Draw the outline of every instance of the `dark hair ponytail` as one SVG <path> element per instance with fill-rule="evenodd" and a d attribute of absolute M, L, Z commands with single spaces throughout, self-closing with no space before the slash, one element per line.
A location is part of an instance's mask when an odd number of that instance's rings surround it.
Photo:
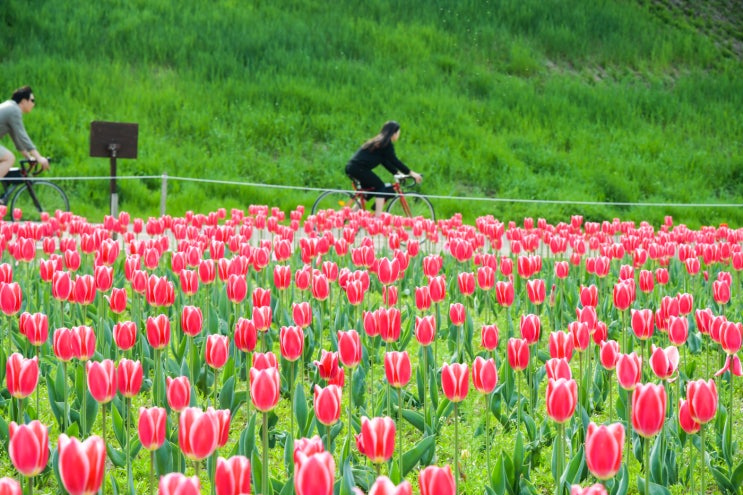
<path fill-rule="evenodd" d="M 393 135 L 400 130 L 400 124 L 397 122 L 392 120 L 386 122 L 382 127 L 379 133 L 375 136 L 367 141 L 362 145 L 362 149 L 367 149 L 374 150 L 388 146 L 390 143 Z"/>

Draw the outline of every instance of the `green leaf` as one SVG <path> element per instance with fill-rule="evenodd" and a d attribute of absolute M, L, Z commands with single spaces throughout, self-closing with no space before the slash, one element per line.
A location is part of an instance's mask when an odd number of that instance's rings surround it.
<path fill-rule="evenodd" d="M 716 467 L 710 465 L 709 470 L 715 479 L 716 482 L 721 491 L 725 493 L 736 494 L 738 488 L 732 484 L 725 474 Z"/>
<path fill-rule="evenodd" d="M 116 467 L 126 467 L 126 456 L 124 451 L 118 450 L 113 447 L 108 443 L 106 446 L 108 457 Z"/>
<path fill-rule="evenodd" d="M 582 473 L 585 465 L 585 459 L 583 447 L 582 445 L 575 453 L 568 463 L 567 468 L 561 479 L 563 484 L 567 483 L 569 485 L 575 484 L 580 482 Z"/>
<path fill-rule="evenodd" d="M 629 481 L 629 477 L 627 468 L 626 463 L 622 463 L 620 470 L 616 476 L 614 477 L 613 484 L 611 488 L 610 495 L 626 495 L 628 488 Z"/>
<path fill-rule="evenodd" d="M 490 482 L 493 489 L 497 494 L 501 494 L 505 493 L 507 485 L 507 476 L 503 459 L 505 457 L 502 455 L 497 457 L 496 462 L 492 471 L 490 474 Z"/>
<path fill-rule="evenodd" d="M 651 481 L 649 484 L 649 494 L 645 494 L 645 482 L 644 478 L 638 476 L 638 489 L 641 495 L 671 495 L 669 490 L 663 486 L 656 484 Z"/>
<path fill-rule="evenodd" d="M 111 414 L 114 433 L 117 440 L 119 444 L 122 448 L 126 446 L 126 435 L 124 421 L 117 407 L 110 407 L 112 414 Z"/>
<path fill-rule="evenodd" d="M 422 438 L 414 447 L 403 454 L 403 470 L 402 477 L 405 477 L 410 471 L 421 459 L 429 450 L 435 450 L 435 437 L 432 435 Z"/>
<path fill-rule="evenodd" d="M 233 418 L 237 410 L 233 410 L 232 407 L 234 404 L 234 376 L 231 376 L 225 380 L 221 389 L 219 393 L 219 409 L 230 409 Z"/>
<path fill-rule="evenodd" d="M 734 458 L 734 452 L 732 438 L 732 432 L 730 428 L 729 429 L 730 423 L 726 418 L 724 425 L 722 437 L 721 441 L 723 458 L 724 458 L 729 468 L 733 466 Z"/>
<path fill-rule="evenodd" d="M 296 385 L 294 396 L 294 414 L 298 424 L 301 434 L 306 435 L 308 423 L 308 410 L 304 388 L 302 383 L 300 380 Z"/>
<path fill-rule="evenodd" d="M 735 469 L 730 479 L 733 486 L 743 486 L 743 460 Z"/>
<path fill-rule="evenodd" d="M 168 473 L 173 471 L 173 466 L 174 462 L 173 457 L 173 452 L 178 450 L 178 446 L 166 441 L 160 448 L 155 451 L 155 463 L 158 473 Z"/>
<path fill-rule="evenodd" d="M 519 431 L 516 436 L 514 445 L 513 456 L 514 475 L 517 479 L 522 473 L 524 458 L 524 454 L 523 437 L 521 431 Z"/>
<path fill-rule="evenodd" d="M 286 436 L 284 446 L 284 458 L 283 458 L 286 471 L 289 475 L 292 475 L 294 470 L 294 441 L 291 433 L 287 433 Z"/>
<path fill-rule="evenodd" d="M 417 429 L 423 433 L 425 433 L 425 424 L 424 420 L 423 415 L 413 410 L 403 409 L 402 412 L 402 416 L 412 425 Z"/>
<path fill-rule="evenodd" d="M 663 461 L 661 458 L 662 451 L 661 450 L 662 444 L 661 439 L 662 435 L 657 435 L 653 443 L 650 454 L 650 465 L 651 481 L 661 484 L 666 484 L 663 478 Z"/>
<path fill-rule="evenodd" d="M 263 474 L 262 465 L 262 456 L 258 453 L 257 449 L 253 449 L 251 453 L 251 474 L 252 472 L 255 487 L 263 487 L 262 472 Z"/>

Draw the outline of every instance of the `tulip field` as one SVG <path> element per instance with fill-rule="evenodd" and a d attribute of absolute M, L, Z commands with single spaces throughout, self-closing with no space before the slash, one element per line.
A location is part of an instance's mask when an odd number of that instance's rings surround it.
<path fill-rule="evenodd" d="M 123 212 L 98 224 L 62 211 L 34 223 L 23 222 L 23 212 L 0 210 L 0 341 L 0 380 L 0 495 L 25 493 L 116 494 L 440 494 L 743 494 L 743 386 L 741 382 L 743 230 L 723 225 L 691 229 L 667 217 L 663 225 L 614 220 L 592 223 L 577 215 L 553 225 L 542 219 L 500 220 L 487 215 L 469 226 L 458 216 L 436 222 L 345 210 L 308 215 L 301 206 L 289 212 L 255 204 L 247 209 L 139 219 Z"/>

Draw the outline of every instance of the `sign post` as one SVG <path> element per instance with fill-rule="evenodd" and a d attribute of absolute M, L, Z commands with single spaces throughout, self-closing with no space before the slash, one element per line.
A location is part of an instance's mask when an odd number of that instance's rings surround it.
<path fill-rule="evenodd" d="M 90 157 L 110 157 L 110 212 L 112 216 L 118 215 L 118 196 L 116 182 L 117 158 L 137 159 L 138 133 L 138 123 L 125 123 L 94 121 L 91 124 L 90 145 Z"/>

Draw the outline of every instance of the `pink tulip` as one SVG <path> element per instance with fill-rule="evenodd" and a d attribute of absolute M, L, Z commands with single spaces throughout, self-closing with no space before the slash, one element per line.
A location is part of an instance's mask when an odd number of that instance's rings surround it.
<path fill-rule="evenodd" d="M 612 478 L 620 470 L 623 453 L 623 449 L 625 434 L 624 427 L 619 423 L 598 426 L 591 421 L 586 432 L 585 450 L 586 462 L 589 471 L 600 480 L 606 480 Z"/>
<path fill-rule="evenodd" d="M 6 362 L 6 385 L 9 393 L 12 397 L 20 399 L 27 397 L 33 393 L 38 383 L 39 371 L 38 359 L 35 355 L 32 359 L 26 359 L 19 353 L 13 353 L 8 358 Z"/>
<path fill-rule="evenodd" d="M 47 427 L 37 420 L 33 420 L 28 425 L 24 424 L 19 425 L 12 421 L 9 425 L 9 435 L 8 454 L 13 465 L 23 476 L 30 477 L 36 476 L 44 470 L 47 465 L 49 454 L 49 440 Z"/>
<path fill-rule="evenodd" d="M 96 493 L 102 485 L 106 458 L 106 448 L 103 438 L 94 435 L 81 442 L 77 438 L 69 437 L 65 434 L 60 434 L 58 441 L 58 464 L 60 477 L 65 490 L 71 495 L 90 495 Z"/>
<path fill-rule="evenodd" d="M 244 456 L 234 456 L 227 459 L 220 457 L 217 460 L 217 465 L 214 477 L 216 495 L 249 495 L 251 492 L 251 471 L 250 462 L 248 458 Z"/>
<path fill-rule="evenodd" d="M 158 486 L 158 495 L 199 495 L 201 494 L 199 478 L 197 476 L 187 477 L 183 474 L 179 472 L 171 472 L 161 477 Z"/>
<path fill-rule="evenodd" d="M 165 440 L 167 414 L 165 409 L 160 407 L 153 407 L 149 408 L 139 407 L 138 434 L 140 442 L 143 448 L 150 451 L 159 449 L 163 444 Z"/>
<path fill-rule="evenodd" d="M 183 453 L 188 459 L 195 460 L 202 460 L 208 457 L 216 450 L 219 432 L 218 428 L 219 426 L 217 417 L 213 414 L 209 412 L 205 412 L 197 408 L 188 407 L 180 413 L 178 435 L 179 445 Z"/>

